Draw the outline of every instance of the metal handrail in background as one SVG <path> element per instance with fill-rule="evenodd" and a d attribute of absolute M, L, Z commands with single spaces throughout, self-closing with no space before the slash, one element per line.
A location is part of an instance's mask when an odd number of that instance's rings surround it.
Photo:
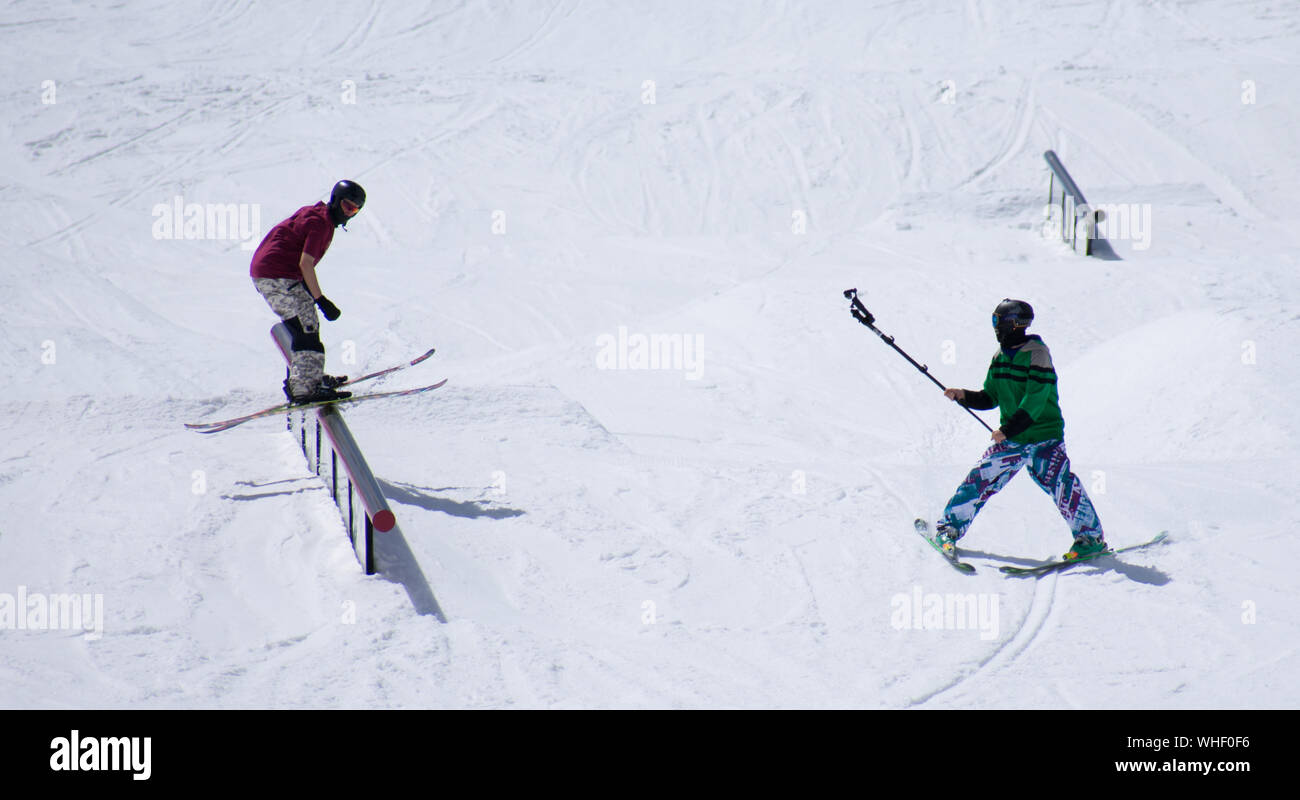
<path fill-rule="evenodd" d="M 1055 204 L 1056 182 L 1060 183 L 1062 189 L 1060 199 L 1061 239 L 1071 243 L 1073 249 L 1077 250 L 1078 228 L 1081 219 L 1085 224 L 1085 255 L 1092 255 L 1092 242 L 1096 235 L 1096 224 L 1099 216 L 1092 211 L 1082 193 L 1054 151 L 1050 150 L 1044 152 L 1044 157 L 1051 171 L 1049 179 L 1049 204 Z M 1073 214 L 1067 213 L 1067 196 L 1073 205 Z M 1072 219 L 1067 237 L 1066 220 Z"/>

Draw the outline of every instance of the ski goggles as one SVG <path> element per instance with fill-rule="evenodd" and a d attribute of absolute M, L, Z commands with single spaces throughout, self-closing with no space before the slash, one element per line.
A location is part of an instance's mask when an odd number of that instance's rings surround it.
<path fill-rule="evenodd" d="M 1022 320 L 1020 316 L 1015 314 L 1000 315 L 995 312 L 992 316 L 992 328 L 997 329 L 1003 321 L 1011 327 L 1028 326 Z"/>
<path fill-rule="evenodd" d="M 340 200 L 340 206 L 344 213 L 351 217 L 361 210 L 361 206 L 345 198 Z"/>

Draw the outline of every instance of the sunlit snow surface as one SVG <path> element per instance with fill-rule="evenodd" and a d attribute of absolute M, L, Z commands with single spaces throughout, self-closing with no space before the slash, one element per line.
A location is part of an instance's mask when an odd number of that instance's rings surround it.
<path fill-rule="evenodd" d="M 0 707 L 1297 707 L 1300 630 L 1295 618 L 1300 330 L 1297 213 L 1300 9 L 1200 2 L 1121 3 L 867 2 L 559 3 L 131 3 L 121 7 L 18 2 L 0 11 L 5 87 L 0 93 L 1 367 L 12 383 L 0 411 Z M 345 412 L 447 621 L 416 613 L 406 586 L 361 574 L 331 501 L 276 418 L 205 438 L 181 423 L 232 416 L 276 402 L 284 366 L 266 331 L 275 319 L 248 280 L 249 247 L 272 225 L 346 176 L 365 186 L 369 202 L 321 262 L 320 282 L 344 316 L 322 328 L 331 372 L 361 373 L 437 348 L 436 358 L 381 385 L 393 389 L 449 377 L 442 391 Z M 855 286 L 881 326 L 947 385 L 978 387 L 994 347 L 988 314 L 1004 296 L 1031 301 L 1058 368 L 1069 452 L 1116 546 L 1169 529 L 1172 543 L 1038 581 L 1006 578 L 996 568 L 1061 554 L 1071 540 L 1048 498 L 1023 475 L 989 504 L 963 543 L 977 575 L 955 573 L 911 532 L 913 516 L 934 517 L 985 446 L 987 433 L 846 312 Z M 1135 211 L 1138 227 L 1111 233 L 1115 259 L 1085 258 L 1042 236 L 1047 148 L 1058 152 L 1091 201 Z M 20 596 L 99 595 L 103 633 L 25 628 Z M 184 228 L 162 222 L 176 201 L 258 213 L 256 235 Z M 987 615 L 909 619 L 914 604 L 968 599 Z M 682 346 L 682 358 L 639 370 L 638 336 Z"/>

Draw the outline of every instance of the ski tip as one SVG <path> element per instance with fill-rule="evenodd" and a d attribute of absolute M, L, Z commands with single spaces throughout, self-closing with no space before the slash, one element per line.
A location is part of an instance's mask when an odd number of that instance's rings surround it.
<path fill-rule="evenodd" d="M 215 426 L 201 429 L 194 429 L 196 433 L 205 434 L 212 434 L 229 430 L 232 426 Z"/>
<path fill-rule="evenodd" d="M 208 433 L 226 427 L 220 423 L 184 423 L 186 429 L 200 433 Z"/>
<path fill-rule="evenodd" d="M 431 358 L 436 353 L 436 348 L 430 348 L 428 351 L 420 355 L 408 362 L 407 366 L 415 366 Z"/>

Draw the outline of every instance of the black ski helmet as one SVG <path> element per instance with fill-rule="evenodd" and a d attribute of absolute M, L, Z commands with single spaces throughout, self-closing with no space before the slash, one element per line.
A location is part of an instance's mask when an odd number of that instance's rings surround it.
<path fill-rule="evenodd" d="M 998 341 L 1005 345 L 1011 345 L 1023 341 L 1025 335 L 1024 330 L 1033 322 L 1034 314 L 1032 307 L 1027 302 L 1015 299 L 1005 298 L 995 309 L 992 316 L 992 324 L 995 330 Z"/>
<path fill-rule="evenodd" d="M 350 217 L 344 213 L 341 207 L 341 201 L 346 200 L 360 208 L 364 206 L 366 195 L 364 189 L 354 181 L 344 179 L 336 183 L 332 190 L 328 207 L 333 223 L 345 226 Z"/>

